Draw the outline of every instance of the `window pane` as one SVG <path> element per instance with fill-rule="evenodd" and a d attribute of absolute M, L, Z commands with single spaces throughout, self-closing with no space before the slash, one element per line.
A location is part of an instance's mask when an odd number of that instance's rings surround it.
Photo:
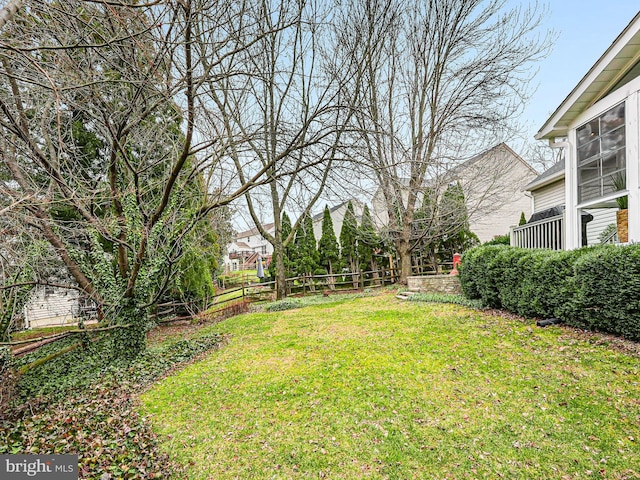
<path fill-rule="evenodd" d="M 596 138 L 599 134 L 599 118 L 596 118 L 579 129 L 578 130 L 578 145 L 580 146 L 589 141 Z"/>
<path fill-rule="evenodd" d="M 616 189 L 613 182 L 614 175 L 610 175 L 603 177 L 603 183 L 602 196 L 607 195 L 616 191 Z"/>
<path fill-rule="evenodd" d="M 581 202 L 592 199 L 600 197 L 601 188 L 600 181 L 596 180 L 597 181 L 579 187 L 579 201 Z"/>
<path fill-rule="evenodd" d="M 578 147 L 577 151 L 578 163 L 578 193 L 580 202 L 599 198 L 614 192 L 614 175 L 624 174 L 626 170 L 626 152 L 625 109 L 624 104 L 620 104 L 576 130 Z"/>
<path fill-rule="evenodd" d="M 605 113 L 601 118 L 601 133 L 605 133 L 618 127 L 625 124 L 625 104 L 623 103 Z"/>
<path fill-rule="evenodd" d="M 602 136 L 602 150 L 603 152 L 611 150 L 615 150 L 624 147 L 625 143 L 625 131 L 624 126 Z"/>
<path fill-rule="evenodd" d="M 625 150 L 619 150 L 619 151 L 609 155 L 603 158 L 602 163 L 602 175 L 606 177 L 611 175 L 616 172 L 625 169 Z"/>
<path fill-rule="evenodd" d="M 600 143 L 598 139 L 578 148 L 578 159 L 579 163 L 592 157 L 600 153 Z"/>
<path fill-rule="evenodd" d="M 579 177 L 579 186 L 585 183 L 596 179 L 600 177 L 599 161 L 595 160 L 583 166 L 581 166 L 578 173 Z"/>
<path fill-rule="evenodd" d="M 589 141 L 590 139 L 590 131 L 587 127 L 587 125 L 586 125 L 577 129 L 576 134 L 577 132 L 577 143 L 579 146 L 583 145 Z"/>

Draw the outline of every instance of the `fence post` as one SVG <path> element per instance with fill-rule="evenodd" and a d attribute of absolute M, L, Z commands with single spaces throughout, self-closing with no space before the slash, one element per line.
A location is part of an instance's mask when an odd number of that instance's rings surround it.
<path fill-rule="evenodd" d="M 393 257 L 390 253 L 389 258 L 390 270 L 391 282 L 392 283 L 394 283 L 394 268 L 393 261 Z"/>

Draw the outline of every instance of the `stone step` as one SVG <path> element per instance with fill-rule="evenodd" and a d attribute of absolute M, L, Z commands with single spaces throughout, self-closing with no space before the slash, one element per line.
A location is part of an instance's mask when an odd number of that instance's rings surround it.
<path fill-rule="evenodd" d="M 397 298 L 401 300 L 406 300 L 410 298 L 412 296 L 420 292 L 417 292 L 405 291 L 396 295 L 396 299 Z"/>

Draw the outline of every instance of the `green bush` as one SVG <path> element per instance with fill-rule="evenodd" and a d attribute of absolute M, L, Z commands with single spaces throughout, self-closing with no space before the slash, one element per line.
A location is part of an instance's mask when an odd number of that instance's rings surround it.
<path fill-rule="evenodd" d="M 471 249 L 464 253 L 462 259 L 462 263 L 459 268 L 461 284 L 463 292 L 468 298 L 475 299 L 481 299 L 483 296 L 482 292 L 486 294 L 488 287 L 487 282 L 491 281 L 484 273 L 492 254 L 496 253 L 503 247 L 499 246 L 483 246 Z"/>
<path fill-rule="evenodd" d="M 572 321 L 575 326 L 610 332 L 635 340 L 640 340 L 640 245 L 633 245 L 622 247 L 608 245 L 594 249 L 576 261 L 574 267 L 575 274 L 574 282 L 577 293 L 574 310 L 576 314 Z"/>
<path fill-rule="evenodd" d="M 479 246 L 464 253 L 460 270 L 460 277 L 463 293 L 469 298 L 481 300 L 484 306 L 495 308 L 501 308 L 499 289 L 504 272 L 504 261 L 513 254 L 514 250 L 521 250 L 501 245 Z"/>
<path fill-rule="evenodd" d="M 531 250 L 502 246 L 481 246 L 468 251 L 463 258 L 460 278 L 464 294 L 469 298 L 480 300 L 483 306 L 495 308 L 504 308 L 524 316 L 545 317 L 556 317 L 573 326 L 618 334 L 634 340 L 640 339 L 640 245 L 620 246 L 606 245 L 567 251 Z"/>
<path fill-rule="evenodd" d="M 467 298 L 463 295 L 430 293 L 418 293 L 409 297 L 408 300 L 412 302 L 422 302 L 437 303 L 454 304 L 472 308 L 481 309 L 482 305 L 480 301 Z"/>
<path fill-rule="evenodd" d="M 497 236 L 490 240 L 484 243 L 483 245 L 504 245 L 509 246 L 510 244 L 510 236 L 509 234 L 505 234 L 503 235 Z"/>
<path fill-rule="evenodd" d="M 267 306 L 265 310 L 268 312 L 275 312 L 287 310 L 291 309 L 300 308 L 303 304 L 299 301 L 286 299 L 288 300 L 283 300 L 275 302 Z"/>

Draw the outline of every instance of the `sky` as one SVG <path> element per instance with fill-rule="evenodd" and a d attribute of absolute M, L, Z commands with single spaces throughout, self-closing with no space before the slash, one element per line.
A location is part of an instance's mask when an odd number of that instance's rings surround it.
<path fill-rule="evenodd" d="M 508 144 L 524 157 L 528 159 L 528 147 L 536 143 L 534 136 L 554 111 L 640 10 L 640 2 L 636 0 L 538 0 L 539 5 L 546 6 L 548 11 L 541 28 L 555 31 L 556 36 L 550 54 L 536 65 L 538 70 L 532 83 L 536 89 L 530 102 L 519 121 L 524 126 L 523 137 L 508 141 Z M 507 6 L 525 6 L 536 3 L 536 0 L 507 0 Z M 238 225 L 251 225 L 251 219 L 247 218 L 234 218 Z M 324 205 L 323 200 L 314 208 L 314 213 L 320 211 L 320 205 Z M 543 168 L 539 165 L 535 165 L 539 169 Z"/>
<path fill-rule="evenodd" d="M 526 136 L 532 141 L 535 134 L 560 104 L 640 10 L 640 2 L 635 0 L 547 0 L 539 2 L 548 6 L 549 13 L 544 20 L 544 27 L 556 31 L 557 37 L 550 55 L 538 64 L 538 69 L 534 82 L 537 88 L 529 105 L 525 110 L 521 119 L 527 128 Z M 529 4 L 525 1 L 508 0 L 510 5 Z"/>

